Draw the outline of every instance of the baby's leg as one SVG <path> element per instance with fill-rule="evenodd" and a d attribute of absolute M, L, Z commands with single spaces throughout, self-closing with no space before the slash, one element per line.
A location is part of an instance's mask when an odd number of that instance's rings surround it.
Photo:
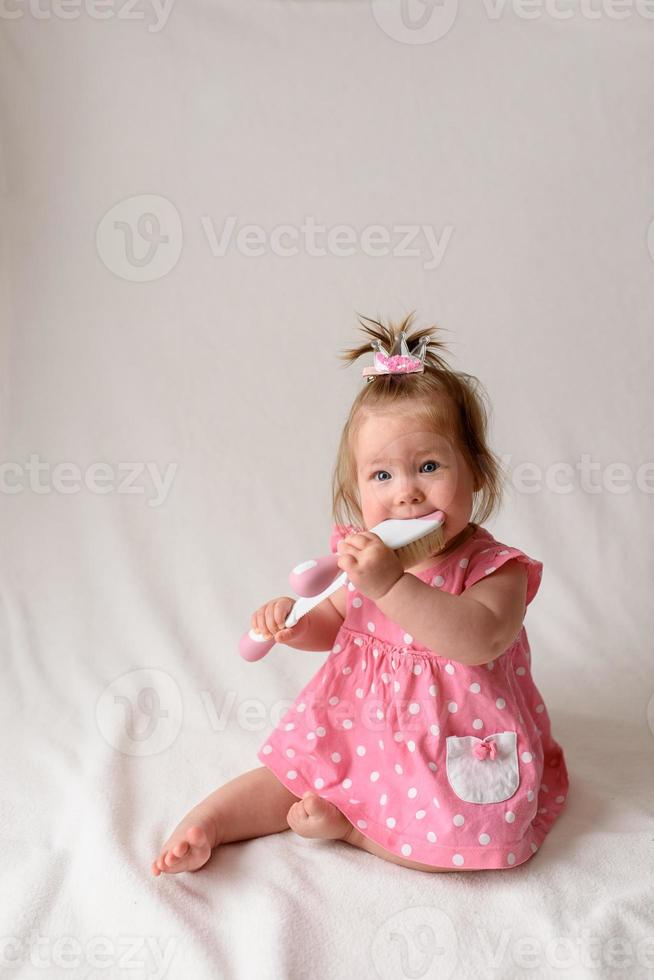
<path fill-rule="evenodd" d="M 213 849 L 221 844 L 273 834 L 290 829 L 286 817 L 289 808 L 298 798 L 289 791 L 267 767 L 263 766 L 239 775 L 212 793 L 189 812 L 175 829 L 164 845 L 159 856 L 151 866 L 152 873 L 156 876 L 163 872 L 173 873 L 197 870 L 207 862 Z"/>

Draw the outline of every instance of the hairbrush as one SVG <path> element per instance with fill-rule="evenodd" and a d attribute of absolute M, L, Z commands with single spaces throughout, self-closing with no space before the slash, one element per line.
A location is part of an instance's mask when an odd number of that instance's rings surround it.
<path fill-rule="evenodd" d="M 445 520 L 445 513 L 439 510 L 418 518 L 385 520 L 371 529 L 397 556 L 404 570 L 443 549 L 444 539 L 442 528 Z M 303 562 L 293 568 L 289 576 L 291 587 L 301 598 L 294 603 L 284 623 L 285 628 L 291 628 L 307 613 L 347 582 L 347 576 L 338 566 L 339 555 L 334 554 Z M 243 635 L 239 644 L 239 651 L 242 657 L 250 662 L 262 659 L 275 644 L 274 639 L 252 629 Z"/>

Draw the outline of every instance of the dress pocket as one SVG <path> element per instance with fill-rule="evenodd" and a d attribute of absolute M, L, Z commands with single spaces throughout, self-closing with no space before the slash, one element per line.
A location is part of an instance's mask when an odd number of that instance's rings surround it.
<path fill-rule="evenodd" d="M 483 739 L 473 736 L 447 736 L 446 741 L 446 770 L 448 782 L 459 799 L 472 803 L 499 803 L 511 797 L 519 786 L 519 772 L 517 752 L 517 733 L 513 731 L 491 733 Z"/>

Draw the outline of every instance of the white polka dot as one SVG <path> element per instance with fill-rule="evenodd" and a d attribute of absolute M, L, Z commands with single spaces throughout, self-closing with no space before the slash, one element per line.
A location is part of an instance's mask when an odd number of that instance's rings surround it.
<path fill-rule="evenodd" d="M 491 839 L 489 835 L 485 833 L 483 833 L 479 836 L 478 840 L 481 845 L 486 845 L 489 843 Z"/>
<path fill-rule="evenodd" d="M 286 749 L 286 754 L 289 758 L 293 758 L 295 755 L 295 750 L 291 748 Z"/>
<path fill-rule="evenodd" d="M 421 809 L 416 812 L 415 816 L 417 820 L 419 820 L 423 819 L 426 814 L 425 810 Z"/>
<path fill-rule="evenodd" d="M 523 752 L 521 756 L 523 762 L 528 763 L 532 762 L 533 758 L 532 754 L 529 752 Z"/>
<path fill-rule="evenodd" d="M 465 569 L 468 565 L 469 564 L 469 560 L 468 558 L 464 558 L 459 561 L 459 565 L 460 567 Z"/>
<path fill-rule="evenodd" d="M 460 814 L 456 814 L 453 818 L 453 824 L 458 827 L 462 826 L 464 824 L 465 820 L 464 816 Z"/>
<path fill-rule="evenodd" d="M 448 703 L 448 711 L 452 713 L 454 713 L 458 710 L 458 706 L 456 702 L 452 701 L 451 701 L 449 702 Z"/>
<path fill-rule="evenodd" d="M 516 669 L 516 674 L 520 676 L 522 676 L 526 673 L 526 669 L 522 666 L 521 666 Z"/>
<path fill-rule="evenodd" d="M 338 643 L 336 643 L 332 649 L 333 652 L 336 653 L 340 652 L 341 648 L 341 645 Z"/>
<path fill-rule="evenodd" d="M 463 865 L 464 861 L 464 859 L 462 855 L 457 853 L 453 855 L 452 860 L 453 864 L 459 866 Z"/>
<path fill-rule="evenodd" d="M 440 734 L 440 730 L 438 725 L 435 724 L 431 724 L 429 729 L 430 733 L 434 736 L 438 736 Z"/>
<path fill-rule="evenodd" d="M 366 755 L 366 749 L 363 745 L 359 745 L 356 749 L 357 755 L 362 756 Z"/>
<path fill-rule="evenodd" d="M 486 665 L 487 669 L 489 670 L 493 670 L 495 665 L 494 661 L 488 661 Z"/>
<path fill-rule="evenodd" d="M 496 705 L 498 709 L 503 709 L 506 705 L 506 700 L 502 698 L 498 698 L 496 701 Z"/>
<path fill-rule="evenodd" d="M 447 663 L 445 667 L 445 671 L 449 674 L 451 675 L 455 673 L 455 669 L 453 665 L 451 663 Z"/>
<path fill-rule="evenodd" d="M 541 813 L 547 813 L 548 811 L 546 807 L 541 807 L 543 808 L 539 808 L 538 812 Z"/>
<path fill-rule="evenodd" d="M 544 704 L 540 703 L 542 704 L 537 705 L 535 710 L 536 710 L 537 713 L 541 713 L 543 712 L 545 708 Z"/>
<path fill-rule="evenodd" d="M 364 670 L 365 670 L 367 665 L 365 660 L 362 660 L 361 663 L 361 669 Z"/>
<path fill-rule="evenodd" d="M 412 799 L 416 797 L 418 792 L 417 788 L 413 787 L 410 787 L 408 791 L 408 797 Z"/>
<path fill-rule="evenodd" d="M 360 647 L 363 645 L 363 639 L 359 637 L 358 637 L 354 639 L 354 644 Z"/>
<path fill-rule="evenodd" d="M 420 705 L 416 702 L 412 702 L 409 706 L 408 710 L 411 714 L 415 715 L 416 714 L 420 711 Z"/>
<path fill-rule="evenodd" d="M 343 780 L 341 784 L 343 788 L 348 789 L 352 786 L 352 780 L 349 778 L 347 778 Z"/>
<path fill-rule="evenodd" d="M 437 766 L 435 762 L 431 761 L 428 764 L 429 769 L 433 771 L 437 771 Z"/>
<path fill-rule="evenodd" d="M 379 650 L 376 648 L 374 648 L 373 651 L 373 656 L 375 659 L 378 658 L 379 654 Z"/>
<path fill-rule="evenodd" d="M 538 849 L 537 845 L 533 842 L 531 842 L 530 845 L 530 847 L 532 851 L 532 853 L 536 853 L 536 852 Z"/>
<path fill-rule="evenodd" d="M 265 745 L 262 750 L 263 754 L 270 754 L 272 751 L 272 747 L 269 745 Z"/>
<path fill-rule="evenodd" d="M 319 726 L 316 730 L 317 735 L 320 737 L 324 737 L 326 734 L 326 730 L 323 726 Z"/>
<path fill-rule="evenodd" d="M 342 674 L 346 675 L 350 674 L 352 672 L 352 668 L 349 666 L 347 666 L 342 669 Z"/>
<path fill-rule="evenodd" d="M 306 734 L 306 738 L 309 740 L 313 740 L 316 739 L 316 733 L 312 731 L 311 731 Z"/>
<path fill-rule="evenodd" d="M 392 829 L 394 827 L 395 827 L 396 822 L 395 818 L 391 817 L 387 817 L 386 822 L 387 826 Z"/>
<path fill-rule="evenodd" d="M 408 633 L 404 633 L 403 638 L 403 642 L 407 644 L 411 644 L 413 641 L 413 637 L 412 635 Z"/>
<path fill-rule="evenodd" d="M 402 766 L 398 763 L 396 763 L 394 767 L 395 771 L 398 775 L 402 775 L 403 774 L 403 770 Z"/>
<path fill-rule="evenodd" d="M 345 719 L 343 722 L 343 728 L 348 729 L 352 727 L 353 722 L 349 719 Z"/>
<path fill-rule="evenodd" d="M 394 691 L 397 692 L 400 690 L 400 684 L 398 681 L 394 681 Z"/>
<path fill-rule="evenodd" d="M 439 575 L 436 576 L 436 577 L 432 579 L 432 585 L 439 587 L 440 587 L 444 584 L 445 580 L 443 576 Z"/>
<path fill-rule="evenodd" d="M 475 682 L 470 685 L 469 690 L 473 693 L 479 693 L 481 689 L 480 684 Z"/>
<path fill-rule="evenodd" d="M 392 657 L 391 664 L 392 668 L 395 669 L 397 665 L 396 660 L 393 658 Z"/>
<path fill-rule="evenodd" d="M 381 795 L 379 802 L 381 806 L 385 806 L 388 800 L 388 797 L 386 793 L 385 793 Z"/>
<path fill-rule="evenodd" d="M 515 862 L 516 858 L 514 853 L 510 852 L 507 856 L 507 861 L 509 865 L 513 865 Z"/>
<path fill-rule="evenodd" d="M 495 566 L 488 567 L 490 568 L 485 569 L 484 574 L 487 575 L 488 575 L 495 571 Z"/>
<path fill-rule="evenodd" d="M 410 752 L 414 752 L 416 747 L 416 742 L 412 740 L 408 740 L 406 744 Z"/>
<path fill-rule="evenodd" d="M 360 688 L 357 688 L 355 692 L 357 698 L 362 699 L 364 696 L 364 690 Z"/>
<path fill-rule="evenodd" d="M 336 763 L 341 761 L 341 754 L 337 752 L 332 752 L 331 757 L 332 761 L 336 762 Z"/>
<path fill-rule="evenodd" d="M 408 856 L 412 853 L 412 849 L 410 845 L 405 843 L 401 846 L 401 851 L 404 856 Z"/>
<path fill-rule="evenodd" d="M 515 814 L 514 812 L 509 810 L 505 814 L 505 821 L 508 823 L 513 823 L 515 820 Z"/>
<path fill-rule="evenodd" d="M 527 797 L 528 801 L 532 801 L 534 798 L 534 792 L 531 790 L 529 790 L 527 794 Z"/>
<path fill-rule="evenodd" d="M 340 699 L 336 696 L 332 696 L 329 700 L 329 704 L 333 706 L 337 705 L 339 703 Z"/>
<path fill-rule="evenodd" d="M 370 632 L 374 632 L 375 630 L 375 624 L 371 621 L 367 623 L 367 628 Z"/>
<path fill-rule="evenodd" d="M 377 709 L 376 714 L 376 716 L 379 720 L 383 719 L 384 715 L 383 711 L 381 709 Z"/>
<path fill-rule="evenodd" d="M 393 737 L 396 742 L 401 742 L 403 739 L 403 733 L 398 731 L 399 732 L 395 732 Z"/>
<path fill-rule="evenodd" d="M 429 842 L 434 843 L 437 841 L 437 836 L 433 831 L 429 831 L 427 834 L 427 838 Z"/>
<path fill-rule="evenodd" d="M 324 786 L 324 779 L 323 779 L 319 777 L 314 782 L 314 784 L 315 788 L 320 789 Z"/>
<path fill-rule="evenodd" d="M 434 697 L 437 695 L 437 687 L 435 684 L 431 684 L 429 688 L 429 694 Z"/>
<path fill-rule="evenodd" d="M 563 803 L 565 800 L 565 796 L 560 795 L 555 798 L 555 802 L 559 803 Z"/>
<path fill-rule="evenodd" d="M 288 723 L 284 726 L 286 731 L 289 731 L 294 729 L 295 728 L 295 724 L 291 722 L 292 723 Z"/>
<path fill-rule="evenodd" d="M 504 549 L 498 552 L 501 555 L 506 555 L 510 553 L 508 549 Z"/>
<path fill-rule="evenodd" d="M 357 826 L 362 829 L 366 828 L 367 827 L 367 823 L 365 820 L 361 819 L 357 821 Z"/>
<path fill-rule="evenodd" d="M 388 683 L 390 679 L 390 675 L 389 674 L 384 672 L 381 676 L 382 676 L 382 681 L 386 684 Z"/>
<path fill-rule="evenodd" d="M 383 750 L 384 749 L 384 745 L 383 740 L 380 739 L 378 743 L 380 748 L 381 749 Z"/>
<path fill-rule="evenodd" d="M 375 782 L 380 778 L 380 774 L 378 771 L 374 771 L 370 773 L 370 778 L 371 782 Z"/>
<path fill-rule="evenodd" d="M 286 775 L 288 779 L 294 780 L 297 776 L 297 771 L 293 770 L 289 770 Z"/>
<path fill-rule="evenodd" d="M 416 675 L 420 675 L 422 672 L 422 665 L 418 664 L 415 664 L 413 668 L 413 673 Z"/>

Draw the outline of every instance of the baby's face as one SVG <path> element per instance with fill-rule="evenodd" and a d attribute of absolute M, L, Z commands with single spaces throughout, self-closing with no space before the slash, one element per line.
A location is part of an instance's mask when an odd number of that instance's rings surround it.
<path fill-rule="evenodd" d="M 388 413 L 366 414 L 356 436 L 354 448 L 359 493 L 365 528 L 369 529 L 384 520 L 392 518 L 401 519 L 420 517 L 440 509 L 447 515 L 444 527 L 445 544 L 466 528 L 471 517 L 474 479 L 471 472 L 457 445 L 445 435 L 425 429 L 425 423 L 402 412 Z"/>

